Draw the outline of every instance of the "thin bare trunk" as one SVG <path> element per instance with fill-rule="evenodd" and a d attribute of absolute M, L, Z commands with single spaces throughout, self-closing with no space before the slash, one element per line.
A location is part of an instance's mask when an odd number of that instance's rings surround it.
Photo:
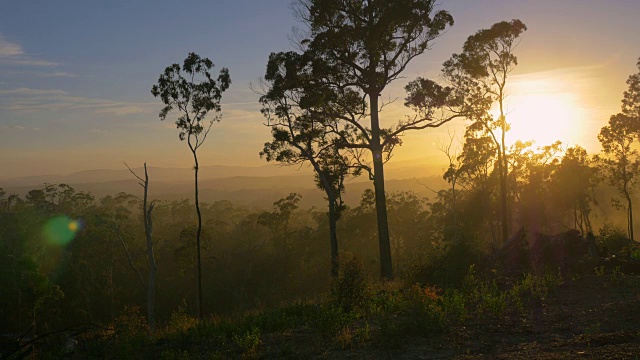
<path fill-rule="evenodd" d="M 152 212 L 154 207 L 154 203 L 148 204 L 148 193 L 149 181 L 146 163 L 144 165 L 145 176 L 144 181 L 144 194 L 143 207 L 144 217 L 145 233 L 147 245 L 147 249 L 149 272 L 147 287 L 147 310 L 148 322 L 151 336 L 155 336 L 156 327 L 155 316 L 155 300 L 157 267 L 154 255 L 152 235 Z"/>
<path fill-rule="evenodd" d="M 197 273 L 198 281 L 198 316 L 201 321 L 203 318 L 203 305 L 202 282 L 201 248 L 201 242 L 202 220 L 201 211 L 199 205 L 198 177 L 199 168 L 198 157 L 197 159 L 196 149 L 192 148 L 192 152 L 194 157 L 195 166 L 194 164 L 195 176 L 195 206 L 198 220 L 198 224 L 196 236 L 197 248 L 197 259 L 198 275 Z"/>

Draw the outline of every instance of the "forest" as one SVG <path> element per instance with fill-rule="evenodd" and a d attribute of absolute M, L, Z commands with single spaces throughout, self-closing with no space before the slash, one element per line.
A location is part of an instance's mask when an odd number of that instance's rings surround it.
<path fill-rule="evenodd" d="M 211 59 L 192 52 L 180 63 L 169 65 L 149 87 L 158 104 L 159 121 L 175 123 L 187 159 L 193 162 L 192 197 L 181 200 L 157 200 L 148 195 L 155 182 L 152 170 L 125 165 L 140 191 L 99 197 L 66 184 L 43 184 L 23 194 L 0 191 L 0 359 L 43 358 L 187 359 L 194 358 L 485 358 L 629 358 L 640 353 L 637 304 L 639 295 L 640 249 L 634 237 L 637 180 L 640 176 L 640 71 L 629 75 L 619 110 L 594 137 L 603 151 L 589 154 L 582 146 L 560 143 L 538 146 L 532 141 L 509 142 L 509 113 L 505 108 L 512 72 L 518 67 L 518 44 L 526 39 L 527 26 L 518 19 L 499 22 L 473 33 L 443 65 L 438 79 L 416 78 L 407 83 L 403 100 L 407 115 L 400 119 L 384 119 L 387 100 L 379 95 L 401 77 L 410 62 L 431 50 L 432 44 L 454 24 L 453 17 L 433 0 L 357 1 L 299 0 L 292 8 L 302 25 L 293 50 L 269 54 L 263 78 L 251 89 L 259 95 L 265 130 L 273 138 L 254 152 L 267 163 L 310 168 L 325 207 L 302 208 L 300 193 L 273 200 L 272 208 L 257 208 L 224 200 L 200 201 L 199 177 L 201 147 L 220 121 L 224 92 L 232 85 L 233 67 L 216 69 Z M 466 124 L 463 137 L 450 136 L 439 144 L 440 155 L 450 164 L 442 175 L 447 187 L 429 190 L 428 198 L 411 191 L 385 190 L 385 167 L 407 133 L 426 132 L 454 121 Z M 342 198 L 355 178 L 371 181 L 357 203 L 347 203 Z M 583 314 L 570 319 L 561 305 Z"/>

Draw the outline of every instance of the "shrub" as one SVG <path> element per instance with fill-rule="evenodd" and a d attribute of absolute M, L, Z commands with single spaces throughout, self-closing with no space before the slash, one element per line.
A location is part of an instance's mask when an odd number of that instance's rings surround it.
<path fill-rule="evenodd" d="M 464 320 L 467 316 L 467 301 L 465 295 L 461 291 L 454 289 L 449 289 L 443 294 L 441 302 L 442 302 L 443 310 L 454 320 L 460 322 Z"/>
<path fill-rule="evenodd" d="M 118 315 L 115 319 L 114 328 L 115 334 L 118 339 L 127 339 L 143 337 L 148 334 L 148 326 L 146 320 L 139 307 L 134 305 L 133 306 L 125 305 L 124 309 Z"/>
<path fill-rule="evenodd" d="M 414 330 L 424 335 L 429 335 L 442 332 L 446 327 L 446 320 L 445 313 L 442 308 L 438 303 L 442 298 L 437 294 L 438 289 L 434 287 L 422 287 L 416 284 L 409 291 L 406 297 L 406 303 L 404 311 L 410 330 Z"/>
<path fill-rule="evenodd" d="M 619 227 L 617 227 L 607 223 L 606 222 L 600 230 L 598 239 L 601 245 L 605 247 L 612 252 L 619 252 L 630 245 L 630 241 L 627 237 L 626 231 Z"/>
<path fill-rule="evenodd" d="M 245 356 L 250 355 L 255 355 L 259 346 L 261 333 L 259 328 L 255 327 L 251 327 L 250 329 L 240 334 L 233 335 L 232 339 L 234 343 L 240 350 Z"/>
<path fill-rule="evenodd" d="M 327 305 L 329 306 L 321 306 L 311 321 L 313 326 L 319 330 L 324 336 L 332 337 L 339 333 L 342 329 L 353 321 L 353 314 L 345 312 L 341 307 Z"/>
<path fill-rule="evenodd" d="M 167 325 L 167 332 L 172 333 L 183 333 L 187 331 L 193 327 L 198 323 L 197 319 L 191 316 L 187 312 L 187 305 L 184 298 L 181 304 L 176 311 L 172 313 Z"/>
<path fill-rule="evenodd" d="M 330 303 L 335 306 L 348 313 L 358 309 L 364 308 L 371 294 L 369 281 L 363 265 L 356 257 L 348 256 L 346 261 L 342 264 L 339 276 L 332 281 L 330 296 Z"/>
<path fill-rule="evenodd" d="M 149 340 L 147 323 L 138 306 L 126 306 L 115 319 L 114 326 L 115 341 L 106 343 L 105 358 L 130 359 L 134 359 L 139 358 L 138 350 Z M 95 352 L 96 348 L 90 351 Z"/>
<path fill-rule="evenodd" d="M 449 244 L 443 249 L 432 253 L 431 256 L 418 263 L 414 264 L 410 272 L 409 280 L 413 283 L 418 283 L 423 285 L 432 284 L 442 288 L 460 287 L 462 285 L 470 267 L 482 261 L 483 252 L 477 240 L 472 239 Z"/>

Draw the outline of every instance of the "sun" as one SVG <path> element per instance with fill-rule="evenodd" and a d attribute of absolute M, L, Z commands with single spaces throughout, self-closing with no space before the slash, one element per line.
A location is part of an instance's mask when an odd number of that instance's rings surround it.
<path fill-rule="evenodd" d="M 550 80 L 535 79 L 537 80 L 520 80 L 513 89 L 513 93 L 506 98 L 505 103 L 506 120 L 510 125 L 510 130 L 506 136 L 507 143 L 512 144 L 519 140 L 524 141 L 533 140 L 536 146 L 548 145 L 560 140 L 563 144 L 571 146 L 581 140 L 583 128 L 580 123 L 585 119 L 584 109 L 580 104 L 578 95 Z M 495 107 L 492 111 L 497 115 L 498 111 Z"/>

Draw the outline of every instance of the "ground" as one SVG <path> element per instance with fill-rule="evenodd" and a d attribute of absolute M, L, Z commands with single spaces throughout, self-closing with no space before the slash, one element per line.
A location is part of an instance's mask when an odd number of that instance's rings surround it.
<path fill-rule="evenodd" d="M 391 347 L 387 344 L 377 344 L 373 341 L 344 349 L 301 330 L 272 336 L 263 340 L 264 347 L 267 351 L 257 356 L 263 358 L 287 358 L 366 359 L 591 359 L 640 359 L 640 275 L 594 275 L 566 278 L 560 286 L 541 303 L 533 305 L 523 312 L 513 313 L 500 319 L 472 320 L 453 326 L 443 335 L 428 338 L 422 337 L 406 337 Z"/>

